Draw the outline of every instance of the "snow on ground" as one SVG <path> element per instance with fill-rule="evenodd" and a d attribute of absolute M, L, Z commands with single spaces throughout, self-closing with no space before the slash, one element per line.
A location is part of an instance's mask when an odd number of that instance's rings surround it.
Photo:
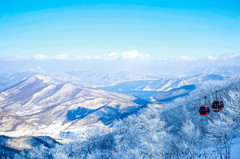
<path fill-rule="evenodd" d="M 90 126 L 81 126 L 76 129 L 72 129 L 70 130 L 66 129 L 69 125 L 67 124 L 63 126 L 59 124 L 52 125 L 48 127 L 42 127 L 42 129 L 36 130 L 19 131 L 1 132 L 0 131 L 0 135 L 2 135 L 14 138 L 24 137 L 31 136 L 35 137 L 42 136 L 48 136 L 63 144 L 66 143 L 77 140 L 84 140 L 89 134 L 88 135 L 89 130 L 94 129 L 99 129 L 97 130 L 104 129 L 105 129 L 109 126 L 104 126 L 106 125 L 96 123 Z"/>
<path fill-rule="evenodd" d="M 234 140 L 234 143 L 231 148 L 231 159 L 240 159 L 240 138 L 238 138 Z"/>

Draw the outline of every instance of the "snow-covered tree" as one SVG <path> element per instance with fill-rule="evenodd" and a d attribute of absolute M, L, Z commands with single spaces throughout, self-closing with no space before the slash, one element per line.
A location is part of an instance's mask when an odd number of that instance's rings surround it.
<path fill-rule="evenodd" d="M 200 158 L 215 159 L 222 158 L 229 159 L 231 156 L 231 147 L 233 139 L 240 136 L 240 83 L 233 80 L 228 81 L 212 82 L 205 83 L 199 88 L 195 90 L 188 96 L 183 98 L 179 98 L 165 106 L 165 108 L 159 108 L 147 107 L 135 114 L 127 117 L 121 120 L 115 121 L 115 123 L 106 129 L 90 129 L 85 139 L 72 142 L 68 144 L 58 145 L 54 148 L 50 149 L 43 146 L 38 147 L 31 150 L 21 152 L 14 157 L 19 158 L 36 158 L 40 156 L 51 158 L 80 158 L 93 159 L 106 158 L 121 159 L 130 158 L 134 159 L 149 158 L 155 159 L 168 158 L 180 159 L 185 158 Z M 200 116 L 198 110 L 201 105 L 208 105 L 211 107 L 212 100 L 218 100 L 222 99 L 225 105 L 223 112 L 211 112 L 209 116 Z M 202 97 L 207 96 L 206 100 Z"/>
<path fill-rule="evenodd" d="M 140 113 L 138 116 L 134 115 L 129 117 L 114 124 L 114 128 L 117 130 L 115 135 L 116 149 L 115 158 L 119 154 L 123 155 L 119 158 L 132 158 L 130 157 L 139 158 L 164 158 L 165 153 L 164 152 L 166 142 L 169 138 L 169 136 L 164 130 L 165 123 L 162 121 L 160 119 L 157 109 L 153 108 L 148 108 Z M 126 156 L 126 154 L 129 155 L 130 156 Z"/>

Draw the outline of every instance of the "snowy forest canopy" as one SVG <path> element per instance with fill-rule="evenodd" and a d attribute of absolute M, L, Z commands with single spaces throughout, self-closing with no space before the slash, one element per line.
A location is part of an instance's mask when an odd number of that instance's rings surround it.
<path fill-rule="evenodd" d="M 231 159 L 231 148 L 234 139 L 239 138 L 240 134 L 240 84 L 237 79 L 228 79 L 228 80 L 216 82 L 205 82 L 202 86 L 191 92 L 189 96 L 177 99 L 161 108 L 149 107 L 142 109 L 138 114 L 132 115 L 122 120 L 118 120 L 108 128 L 100 130 L 95 128 L 88 132 L 88 137 L 83 141 L 79 139 L 68 144 L 58 144 L 53 148 L 49 148 L 42 145 L 34 148 L 31 150 L 26 150 L 19 153 L 15 154 L 14 158 L 65 158 L 87 158 L 91 159 L 108 158 L 130 158 L 132 159 L 147 158 L 208 158 L 212 159 L 219 158 Z M 206 104 L 210 106 L 213 100 L 218 100 L 223 100 L 225 106 L 223 111 L 217 113 L 212 111 L 209 116 L 200 116 L 198 111 L 200 106 Z M 217 97 L 215 91 L 220 90 Z M 204 96 L 208 96 L 205 104 Z"/>

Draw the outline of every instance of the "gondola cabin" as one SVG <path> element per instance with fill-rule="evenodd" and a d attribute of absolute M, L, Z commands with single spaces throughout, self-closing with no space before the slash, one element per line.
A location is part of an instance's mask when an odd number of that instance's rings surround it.
<path fill-rule="evenodd" d="M 199 108 L 199 112 L 201 116 L 208 116 L 210 112 L 210 110 L 209 106 L 202 106 Z"/>
<path fill-rule="evenodd" d="M 218 101 L 214 101 L 212 104 L 212 108 L 214 112 L 218 112 L 223 110 L 224 106 L 224 104 L 222 100 Z"/>

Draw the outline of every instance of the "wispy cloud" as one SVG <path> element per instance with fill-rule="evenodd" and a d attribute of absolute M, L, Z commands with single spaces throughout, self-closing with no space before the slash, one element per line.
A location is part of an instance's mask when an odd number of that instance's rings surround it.
<path fill-rule="evenodd" d="M 138 50 L 129 50 L 131 51 L 126 51 L 121 53 L 115 52 L 113 52 L 107 55 L 108 56 L 104 59 L 111 60 L 119 60 L 117 59 L 132 60 L 146 59 L 150 56 L 149 55 L 141 53 L 140 54 Z"/>
<path fill-rule="evenodd" d="M 207 59 L 211 61 L 222 60 L 230 60 L 239 59 L 240 58 L 240 54 L 223 54 L 225 55 L 217 56 L 208 56 Z"/>
<path fill-rule="evenodd" d="M 206 58 L 210 61 L 214 61 L 218 59 L 220 57 L 214 56 L 209 56 Z"/>
<path fill-rule="evenodd" d="M 120 58 L 121 57 L 121 53 L 113 52 L 109 54 L 108 54 L 106 58 L 104 59 L 109 60 L 116 60 Z"/>
<path fill-rule="evenodd" d="M 230 63 L 230 61 L 233 63 L 239 63 L 240 58 L 240 54 L 227 54 L 216 56 L 208 56 L 204 58 L 199 58 L 192 56 L 181 56 L 173 58 L 167 58 L 157 59 L 151 58 L 148 54 L 142 53 L 137 50 L 128 50 L 130 51 L 118 52 L 112 52 L 108 54 L 103 56 L 81 55 L 75 56 L 68 54 L 59 54 L 54 56 L 43 54 L 38 54 L 30 56 L 22 55 L 18 54 L 14 55 L 5 55 L 0 56 L 0 60 L 9 61 L 25 61 L 29 60 L 46 61 L 46 60 L 51 61 L 59 61 L 57 60 L 66 61 L 74 61 L 83 60 L 87 62 L 88 61 L 98 60 L 99 62 L 103 61 L 117 61 L 121 62 L 128 61 L 140 61 L 145 62 L 157 60 L 157 61 L 161 62 L 170 63 L 168 62 L 180 63 L 184 62 L 185 63 L 199 62 L 203 63 L 206 62 L 211 63 L 214 61 L 221 60 L 221 63 Z"/>
<path fill-rule="evenodd" d="M 178 59 L 178 60 L 183 61 L 196 61 L 197 59 L 195 57 L 191 56 L 180 56 Z"/>
<path fill-rule="evenodd" d="M 125 59 L 135 60 L 136 59 L 144 59 L 148 58 L 148 55 L 146 54 L 140 53 L 136 50 L 130 50 L 132 51 L 127 51 L 122 53 L 122 58 Z"/>
<path fill-rule="evenodd" d="M 70 56 L 70 54 L 59 54 L 55 56 L 50 56 L 42 54 L 38 54 L 27 58 L 38 60 L 105 60 L 109 61 L 116 60 L 141 60 L 146 59 L 150 56 L 149 55 L 141 53 L 138 52 L 140 51 L 134 50 L 129 50 L 131 51 L 126 51 L 121 53 L 117 52 L 113 52 L 108 54 L 109 55 L 101 56 L 93 56 L 89 55 L 77 56 Z"/>
<path fill-rule="evenodd" d="M 114 52 L 107 54 L 104 56 L 77 55 L 73 56 L 72 54 L 62 54 L 56 55 L 38 54 L 30 56 L 16 55 L 8 55 L 0 56 L 0 63 L 1 67 L 5 70 L 18 69 L 25 69 L 33 67 L 41 67 L 47 70 L 49 69 L 58 70 L 63 71 L 61 70 L 71 71 L 77 69 L 84 71 L 87 70 L 91 70 L 99 72 L 114 71 L 121 71 L 146 72 L 154 72 L 167 73 L 171 72 L 175 73 L 187 71 L 192 68 L 213 66 L 230 65 L 228 64 L 239 66 L 240 54 L 228 54 L 220 56 L 210 56 L 199 58 L 192 56 L 182 56 L 171 58 L 158 58 L 150 57 L 146 54 L 140 52 L 136 50 L 130 50 L 132 51 L 118 52 Z"/>
<path fill-rule="evenodd" d="M 55 56 L 54 59 L 61 60 L 68 60 L 69 58 L 69 54 L 59 54 Z"/>
<path fill-rule="evenodd" d="M 1 60 L 7 61 L 11 61 L 24 60 L 29 60 L 33 57 L 27 56 L 17 54 L 15 55 L 8 55 L 0 56 Z"/>
<path fill-rule="evenodd" d="M 36 60 L 45 60 L 50 59 L 50 57 L 43 54 L 38 54 L 32 57 Z"/>

